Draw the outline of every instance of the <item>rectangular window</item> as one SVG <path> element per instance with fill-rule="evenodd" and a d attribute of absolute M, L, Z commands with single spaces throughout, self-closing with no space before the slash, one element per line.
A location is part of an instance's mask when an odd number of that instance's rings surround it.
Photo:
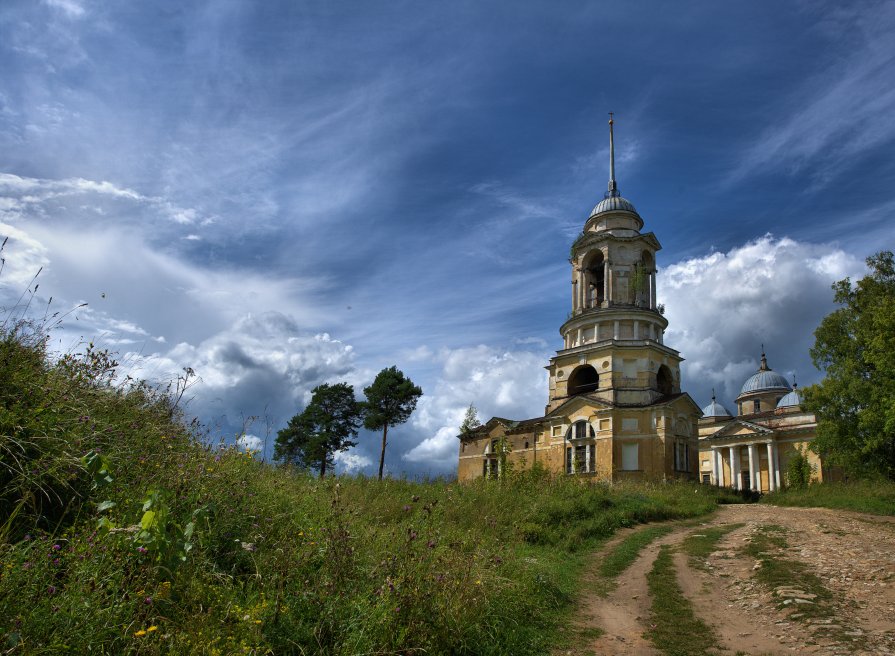
<path fill-rule="evenodd" d="M 569 474 L 573 473 L 573 449 L 570 447 L 566 449 L 566 473 Z"/>
<path fill-rule="evenodd" d="M 632 444 L 622 444 L 622 469 L 628 471 L 635 471 L 639 469 L 639 444 L 634 443 Z"/>
<path fill-rule="evenodd" d="M 711 475 L 709 474 L 703 474 L 702 477 L 702 483 L 707 485 L 711 484 Z"/>
<path fill-rule="evenodd" d="M 579 473 L 587 472 L 586 451 L 586 445 L 575 446 L 575 471 Z"/>
<path fill-rule="evenodd" d="M 679 471 L 689 471 L 689 451 L 686 442 L 675 442 L 675 469 Z"/>
<path fill-rule="evenodd" d="M 611 419 L 599 419 L 599 431 L 606 431 L 611 429 Z"/>
<path fill-rule="evenodd" d="M 754 406 L 753 412 L 755 413 L 759 413 L 760 411 L 760 402 L 757 398 L 753 403 L 753 408 Z"/>
<path fill-rule="evenodd" d="M 560 426 L 553 426 L 552 429 L 552 435 L 555 437 L 560 436 L 562 433 L 562 427 Z"/>
<path fill-rule="evenodd" d="M 639 430 L 639 422 L 638 418 L 622 418 L 622 430 L 626 432 L 635 432 Z"/>

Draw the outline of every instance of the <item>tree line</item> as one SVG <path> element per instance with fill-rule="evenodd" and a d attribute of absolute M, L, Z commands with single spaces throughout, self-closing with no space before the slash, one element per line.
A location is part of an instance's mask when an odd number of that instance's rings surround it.
<path fill-rule="evenodd" d="M 356 400 L 353 386 L 348 383 L 322 384 L 313 389 L 311 401 L 304 410 L 291 418 L 286 427 L 278 432 L 274 452 L 275 458 L 308 469 L 318 469 L 321 478 L 333 467 L 335 454 L 357 445 L 355 439 L 361 425 L 370 430 L 382 430 L 382 439 L 378 474 L 380 481 L 383 475 L 388 429 L 406 422 L 414 410 L 423 391 L 393 365 L 379 372 L 371 385 L 364 389 L 365 401 Z"/>

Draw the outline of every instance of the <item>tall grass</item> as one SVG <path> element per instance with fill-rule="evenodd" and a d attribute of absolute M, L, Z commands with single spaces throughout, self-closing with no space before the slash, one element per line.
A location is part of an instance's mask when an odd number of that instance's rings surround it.
<path fill-rule="evenodd" d="M 876 481 L 859 481 L 844 483 L 814 483 L 803 489 L 789 489 L 764 495 L 761 502 L 782 506 L 800 506 L 852 510 L 860 512 L 883 515 L 895 515 L 895 481 L 878 480 Z"/>
<path fill-rule="evenodd" d="M 548 650 L 559 617 L 573 599 L 584 554 L 619 527 L 650 521 L 697 516 L 713 510 L 716 491 L 696 485 L 598 485 L 539 472 L 465 485 L 443 480 L 420 482 L 342 477 L 319 480 L 288 468 L 264 464 L 233 448 L 210 447 L 198 424 L 186 424 L 171 396 L 136 381 L 114 382 L 115 361 L 89 347 L 81 354 L 50 360 L 40 333 L 20 324 L 0 334 L 0 645 L 17 653 L 363 654 L 370 653 L 534 654 Z"/>

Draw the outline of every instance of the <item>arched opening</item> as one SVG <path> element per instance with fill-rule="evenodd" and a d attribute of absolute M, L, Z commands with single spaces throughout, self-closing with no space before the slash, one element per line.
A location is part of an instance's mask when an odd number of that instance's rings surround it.
<path fill-rule="evenodd" d="M 640 260 L 635 266 L 632 276 L 632 300 L 634 304 L 640 307 L 649 306 L 651 301 L 651 279 L 655 270 L 655 263 L 653 255 L 645 249 L 641 254 Z"/>
<path fill-rule="evenodd" d="M 603 252 L 598 250 L 588 256 L 584 263 L 585 293 L 585 306 L 589 308 L 600 307 L 605 299 L 605 262 Z"/>
<path fill-rule="evenodd" d="M 673 378 L 670 369 L 665 365 L 661 365 L 656 375 L 656 390 L 663 395 L 668 395 L 672 394 L 673 386 Z"/>
<path fill-rule="evenodd" d="M 597 372 L 591 365 L 582 365 L 575 369 L 568 378 L 568 395 L 571 396 L 595 391 L 598 387 L 599 383 L 599 377 Z"/>

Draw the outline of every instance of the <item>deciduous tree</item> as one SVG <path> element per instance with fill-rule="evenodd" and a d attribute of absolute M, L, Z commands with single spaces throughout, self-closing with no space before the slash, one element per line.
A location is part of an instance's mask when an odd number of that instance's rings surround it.
<path fill-rule="evenodd" d="M 370 430 L 382 430 L 382 443 L 378 474 L 380 481 L 383 476 L 384 460 L 387 443 L 387 434 L 389 427 L 404 423 L 413 412 L 422 393 L 421 388 L 417 386 L 393 365 L 392 367 L 381 370 L 372 384 L 364 389 L 366 398 L 364 426 Z"/>
<path fill-rule="evenodd" d="M 327 468 L 332 466 L 334 454 L 356 445 L 352 438 L 356 436 L 362 420 L 362 405 L 355 400 L 353 387 L 349 383 L 321 384 L 313 389 L 311 401 L 303 411 L 291 418 L 286 427 L 278 432 L 274 452 L 276 458 L 308 468 L 318 467 L 322 479 L 325 475 Z"/>
<path fill-rule="evenodd" d="M 805 389 L 805 407 L 817 416 L 817 437 L 811 446 L 829 462 L 841 465 L 856 475 L 879 474 L 895 479 L 895 264 L 892 252 L 884 251 L 867 258 L 870 273 L 853 285 L 848 278 L 834 283 L 835 301 L 842 306 L 824 318 L 815 332 L 816 342 L 810 353 L 815 365 L 827 373 L 822 382 Z"/>

